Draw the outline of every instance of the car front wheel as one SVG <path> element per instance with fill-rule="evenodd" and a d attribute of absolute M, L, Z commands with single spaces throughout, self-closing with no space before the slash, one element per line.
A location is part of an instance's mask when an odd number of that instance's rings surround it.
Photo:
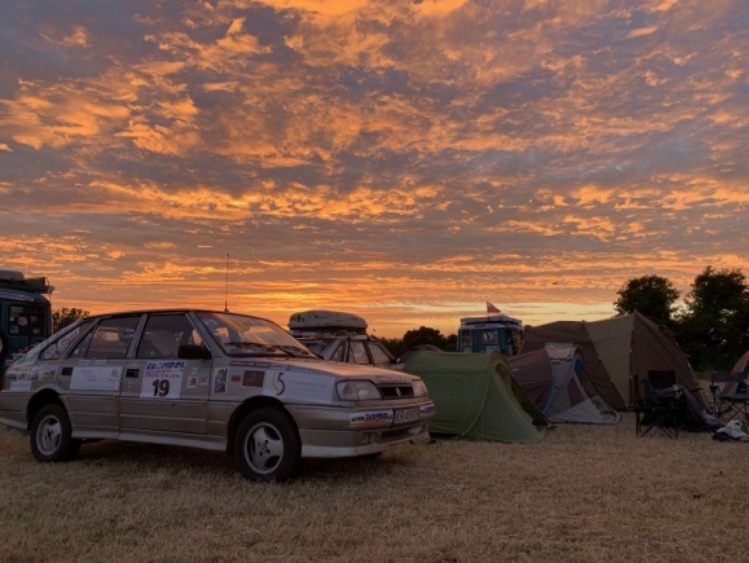
<path fill-rule="evenodd" d="M 295 424 L 285 413 L 275 408 L 263 407 L 252 412 L 245 417 L 238 428 L 234 444 L 234 454 L 240 471 L 245 478 L 255 481 L 285 481 L 296 473 L 301 462 L 301 445 Z"/>
<path fill-rule="evenodd" d="M 58 404 L 49 404 L 41 409 L 33 420 L 30 439 L 32 452 L 36 460 L 46 462 L 50 461 L 54 462 L 71 460 L 76 455 L 81 445 L 80 440 L 72 439 L 72 430 L 69 418 L 64 408 Z"/>

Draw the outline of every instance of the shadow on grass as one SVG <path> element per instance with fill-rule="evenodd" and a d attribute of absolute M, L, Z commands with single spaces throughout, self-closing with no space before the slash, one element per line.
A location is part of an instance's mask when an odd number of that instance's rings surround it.
<path fill-rule="evenodd" d="M 215 477 L 220 475 L 232 479 L 238 475 L 235 461 L 232 455 L 221 452 L 181 446 L 172 446 L 119 441 L 115 440 L 98 440 L 84 443 L 75 461 L 85 466 L 110 468 L 116 464 L 118 469 L 132 468 L 139 473 L 165 471 L 173 474 L 190 473 L 210 474 Z M 408 456 L 408 445 L 388 450 L 381 455 L 350 458 L 328 459 L 304 459 L 294 481 L 322 480 L 333 480 L 353 483 L 377 473 L 384 477 L 412 466 L 416 462 Z"/>

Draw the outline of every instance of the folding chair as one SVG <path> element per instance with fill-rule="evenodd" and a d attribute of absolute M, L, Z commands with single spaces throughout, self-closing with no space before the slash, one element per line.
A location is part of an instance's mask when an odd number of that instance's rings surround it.
<path fill-rule="evenodd" d="M 728 421 L 732 420 L 742 413 L 749 420 L 749 387 L 747 384 L 747 374 L 739 373 L 712 372 L 711 377 L 710 390 L 712 394 L 712 407 L 713 415 Z"/>
<path fill-rule="evenodd" d="M 641 386 L 639 379 L 635 377 L 634 385 L 636 424 L 636 431 L 638 436 L 646 435 L 655 429 L 659 429 L 663 434 L 674 438 L 678 438 L 680 413 L 683 403 L 682 388 L 676 384 L 676 373 L 672 370 L 653 370 L 648 372 L 643 382 L 644 396 L 640 396 Z"/>

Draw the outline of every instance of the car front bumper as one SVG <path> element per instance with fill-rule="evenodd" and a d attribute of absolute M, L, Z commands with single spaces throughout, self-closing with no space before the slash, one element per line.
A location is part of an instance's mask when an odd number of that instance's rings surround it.
<path fill-rule="evenodd" d="M 404 405 L 399 408 L 357 409 L 308 407 L 297 405 L 285 405 L 297 423 L 302 444 L 302 458 L 324 458 L 353 457 L 383 452 L 391 445 L 407 442 L 420 443 L 429 441 L 429 421 L 434 415 L 434 405 L 430 402 L 417 404 Z M 418 417 L 414 414 L 403 421 L 398 412 L 418 413 Z"/>

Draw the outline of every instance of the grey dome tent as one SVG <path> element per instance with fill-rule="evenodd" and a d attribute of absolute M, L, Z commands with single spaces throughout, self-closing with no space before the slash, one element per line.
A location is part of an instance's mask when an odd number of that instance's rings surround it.
<path fill-rule="evenodd" d="M 620 415 L 596 395 L 592 399 L 584 388 L 580 379 L 583 375 L 583 361 L 581 351 L 576 345 L 548 343 L 542 348 L 506 358 L 513 376 L 526 393 L 553 423 L 574 423 L 615 424 L 621 419 Z"/>

